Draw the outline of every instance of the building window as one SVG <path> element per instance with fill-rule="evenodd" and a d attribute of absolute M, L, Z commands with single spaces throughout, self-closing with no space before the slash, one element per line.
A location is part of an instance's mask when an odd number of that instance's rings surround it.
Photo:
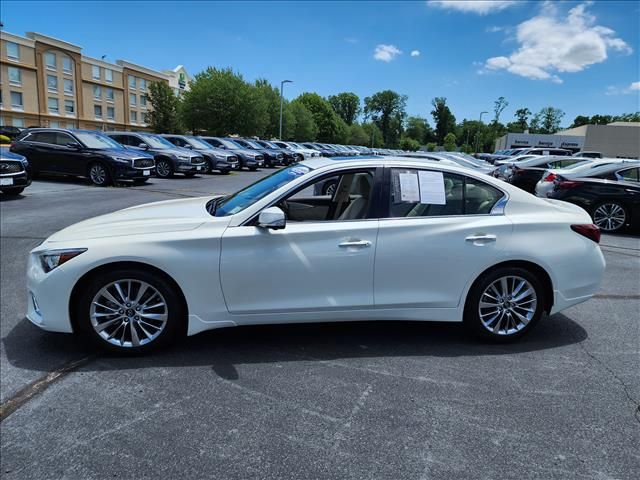
<path fill-rule="evenodd" d="M 20 128 L 24 127 L 24 119 L 20 118 L 13 118 L 12 123 L 14 127 L 20 127 Z"/>
<path fill-rule="evenodd" d="M 145 95 L 141 95 L 140 98 L 140 105 L 144 107 L 146 107 L 147 103 L 147 97 Z"/>
<path fill-rule="evenodd" d="M 143 112 L 141 112 L 141 122 L 142 124 L 146 124 L 147 122 L 147 114 Z"/>
<path fill-rule="evenodd" d="M 137 112 L 135 111 L 130 111 L 130 123 L 134 124 L 137 123 Z"/>
<path fill-rule="evenodd" d="M 63 72 L 66 73 L 72 73 L 72 62 L 71 58 L 67 56 L 63 56 L 62 59 Z"/>
<path fill-rule="evenodd" d="M 97 99 L 101 99 L 102 96 L 101 91 L 101 87 L 98 85 L 94 85 L 93 88 L 93 97 Z"/>
<path fill-rule="evenodd" d="M 95 80 L 100 80 L 100 67 L 95 65 L 93 65 L 92 68 L 92 78 Z"/>
<path fill-rule="evenodd" d="M 107 119 L 110 120 L 114 120 L 115 118 L 115 111 L 114 107 L 107 107 Z"/>
<path fill-rule="evenodd" d="M 139 82 L 138 80 L 140 90 L 142 91 L 146 91 L 146 80 L 142 78 L 139 78 Z"/>
<path fill-rule="evenodd" d="M 12 92 L 14 91 L 10 92 L 11 100 L 11 105 L 13 109 L 23 109 L 23 94 L 20 92 Z"/>
<path fill-rule="evenodd" d="M 56 56 L 54 53 L 48 52 L 46 53 L 45 54 L 45 64 L 47 69 L 57 70 L 56 69 Z"/>
<path fill-rule="evenodd" d="M 136 86 L 136 77 L 131 75 L 129 75 L 128 78 L 129 88 L 135 90 Z"/>
<path fill-rule="evenodd" d="M 13 42 L 4 42 L 6 43 L 6 47 L 7 57 L 10 59 L 15 60 L 19 60 L 20 58 L 20 48 L 18 44 Z"/>
<path fill-rule="evenodd" d="M 113 71 L 109 69 L 105 69 L 105 78 L 106 82 L 112 83 L 113 81 Z"/>
<path fill-rule="evenodd" d="M 73 81 L 70 79 L 65 79 L 63 80 L 64 84 L 64 90 L 65 94 L 72 94 L 73 92 Z"/>
<path fill-rule="evenodd" d="M 9 66 L 8 69 L 8 73 L 9 81 L 11 85 L 21 85 L 21 70 L 18 68 Z"/>
<path fill-rule="evenodd" d="M 94 115 L 96 119 L 102 118 L 102 106 L 98 105 L 94 105 Z"/>
<path fill-rule="evenodd" d="M 47 85 L 48 91 L 53 92 L 57 92 L 58 86 L 58 80 L 56 76 L 52 75 L 47 75 Z"/>
<path fill-rule="evenodd" d="M 56 121 L 50 121 L 49 124 L 49 128 L 60 128 L 60 122 Z"/>
<path fill-rule="evenodd" d="M 112 102 L 114 101 L 114 92 L 113 88 L 106 88 L 106 97 L 107 101 Z"/>
<path fill-rule="evenodd" d="M 129 99 L 130 105 L 135 106 L 136 104 L 136 95 L 134 93 L 130 93 L 129 95 Z"/>
<path fill-rule="evenodd" d="M 75 113 L 75 104 L 73 100 L 65 100 L 64 104 L 65 106 L 65 113 L 68 114 L 74 115 Z"/>
<path fill-rule="evenodd" d="M 55 114 L 59 114 L 59 108 L 58 99 L 56 98 L 49 97 L 48 100 L 48 109 L 49 113 Z"/>

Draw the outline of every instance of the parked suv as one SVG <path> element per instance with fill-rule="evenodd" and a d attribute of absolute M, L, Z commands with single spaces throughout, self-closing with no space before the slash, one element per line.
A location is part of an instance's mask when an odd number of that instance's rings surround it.
<path fill-rule="evenodd" d="M 206 167 L 204 160 L 201 156 L 188 150 L 176 147 L 166 140 L 159 136 L 154 134 L 127 132 L 108 132 L 107 135 L 127 148 L 133 150 L 144 152 L 153 155 L 156 165 L 156 173 L 159 177 L 166 178 L 171 176 L 176 172 L 182 173 L 186 176 L 192 176 L 200 171 L 204 171 Z"/>
<path fill-rule="evenodd" d="M 206 164 L 206 169 L 209 173 L 215 170 L 227 175 L 234 166 L 238 163 L 238 156 L 226 152 L 222 149 L 216 148 L 204 141 L 192 136 L 165 134 L 162 137 L 174 145 L 183 148 L 192 150 L 203 157 Z"/>
<path fill-rule="evenodd" d="M 284 154 L 280 151 L 269 148 L 265 148 L 260 145 L 254 141 L 249 139 L 233 138 L 234 142 L 245 148 L 249 150 L 253 150 L 261 153 L 264 157 L 264 163 L 265 167 L 272 167 L 283 164 L 284 160 Z"/>
<path fill-rule="evenodd" d="M 89 178 L 95 185 L 106 186 L 117 180 L 124 179 L 132 180 L 136 183 L 143 183 L 149 178 L 155 165 L 153 157 L 145 152 L 127 150 L 120 144 L 106 135 L 95 131 L 48 128 L 34 128 L 23 131 L 11 145 L 10 151 L 24 156 L 28 159 L 34 177 L 41 173 L 50 173 L 84 177 Z"/>
<path fill-rule="evenodd" d="M 264 155 L 256 150 L 250 150 L 243 147 L 237 143 L 232 139 L 218 137 L 202 136 L 203 137 L 198 137 L 214 147 L 225 150 L 237 156 L 239 161 L 237 168 L 239 170 L 243 168 L 246 168 L 252 171 L 256 170 L 264 164 Z"/>
<path fill-rule="evenodd" d="M 295 142 L 273 141 L 274 144 L 282 148 L 287 148 L 295 152 L 298 156 L 297 160 L 301 161 L 306 158 L 317 157 L 321 154 L 316 150 L 308 148 L 303 147 Z"/>
<path fill-rule="evenodd" d="M 300 155 L 293 151 L 292 149 L 279 146 L 272 142 L 264 140 L 253 140 L 253 142 L 266 149 L 277 152 L 282 153 L 283 157 L 282 165 L 288 165 L 302 159 L 302 155 Z"/>
<path fill-rule="evenodd" d="M 15 196 L 23 192 L 24 189 L 31 184 L 30 168 L 27 160 L 24 156 L 12 153 L 6 148 L 0 148 L 0 190 L 4 195 Z"/>

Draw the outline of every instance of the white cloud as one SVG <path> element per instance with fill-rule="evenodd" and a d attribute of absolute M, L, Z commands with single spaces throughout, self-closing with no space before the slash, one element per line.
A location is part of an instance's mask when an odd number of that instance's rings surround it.
<path fill-rule="evenodd" d="M 417 57 L 421 55 L 421 52 L 418 50 L 413 50 L 410 52 L 410 56 L 413 57 Z"/>
<path fill-rule="evenodd" d="M 380 44 L 375 47 L 374 56 L 373 54 L 374 59 L 386 62 L 390 62 L 403 52 L 393 45 Z"/>
<path fill-rule="evenodd" d="M 586 11 L 588 3 L 581 4 L 569 10 L 567 18 L 561 18 L 555 5 L 547 2 L 543 6 L 540 14 L 518 25 L 516 32 L 516 39 L 521 46 L 510 55 L 488 58 L 483 67 L 487 70 L 506 70 L 514 74 L 533 79 L 548 80 L 558 83 L 563 83 L 556 73 L 572 73 L 581 71 L 593 64 L 604 62 L 607 58 L 609 50 L 628 54 L 632 52 L 631 47 L 621 39 L 616 37 L 614 31 L 606 27 L 595 25 L 596 18 Z"/>
<path fill-rule="evenodd" d="M 640 90 L 640 81 L 636 82 L 630 83 L 629 90 L 635 91 L 636 90 Z"/>
<path fill-rule="evenodd" d="M 445 9 L 455 10 L 465 13 L 473 13 L 481 15 L 487 15 L 487 14 L 500 11 L 515 5 L 518 2 L 514 0 L 431 0 L 427 2 L 429 6 Z"/>
<path fill-rule="evenodd" d="M 605 92 L 605 95 L 614 95 L 629 94 L 634 93 L 640 90 L 640 81 L 636 82 L 633 82 L 627 87 L 622 88 L 618 86 L 608 86 Z"/>

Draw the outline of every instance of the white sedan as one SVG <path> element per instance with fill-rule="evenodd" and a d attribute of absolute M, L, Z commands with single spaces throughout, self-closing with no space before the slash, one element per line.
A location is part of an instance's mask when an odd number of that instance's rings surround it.
<path fill-rule="evenodd" d="M 75 224 L 51 236 L 31 252 L 28 270 L 28 319 L 45 330 L 82 333 L 99 347 L 126 352 L 146 351 L 182 336 L 217 328 L 253 324 L 368 320 L 463 321 L 474 333 L 500 342 L 515 339 L 529 331 L 547 311 L 549 315 L 591 298 L 598 289 L 606 266 L 598 244 L 599 232 L 585 211 L 568 203 L 537 198 L 499 180 L 459 167 L 402 158 L 387 158 L 341 161 L 319 158 L 288 166 L 230 196 L 166 201 L 129 208 Z M 332 195 L 314 195 L 314 184 L 336 177 L 339 184 Z"/>

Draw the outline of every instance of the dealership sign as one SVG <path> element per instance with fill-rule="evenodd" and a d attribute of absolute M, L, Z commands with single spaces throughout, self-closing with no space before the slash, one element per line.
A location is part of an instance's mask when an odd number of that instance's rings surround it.
<path fill-rule="evenodd" d="M 508 133 L 505 144 L 502 148 L 521 148 L 528 147 L 563 148 L 575 150 L 581 149 L 584 144 L 584 137 L 580 136 L 570 136 L 547 134 Z"/>

